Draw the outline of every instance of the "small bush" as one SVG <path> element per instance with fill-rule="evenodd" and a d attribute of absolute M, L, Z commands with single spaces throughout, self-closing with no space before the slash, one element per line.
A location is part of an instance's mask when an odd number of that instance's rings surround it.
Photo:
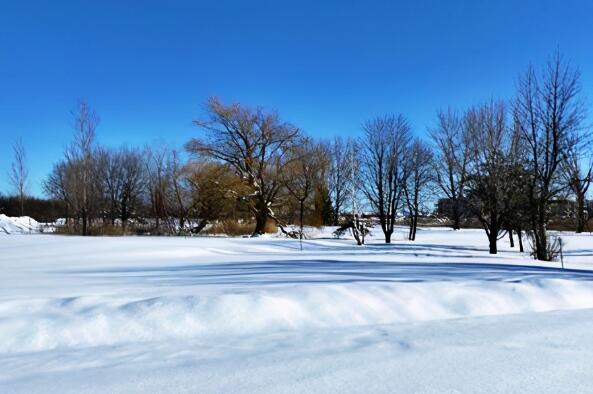
<path fill-rule="evenodd" d="M 545 253 L 546 257 L 546 261 L 558 261 L 560 254 L 562 246 L 560 237 L 547 235 L 546 238 L 546 249 Z M 531 251 L 531 255 L 535 258 L 537 258 L 536 244 L 534 237 L 533 232 L 526 232 L 530 240 Z"/>

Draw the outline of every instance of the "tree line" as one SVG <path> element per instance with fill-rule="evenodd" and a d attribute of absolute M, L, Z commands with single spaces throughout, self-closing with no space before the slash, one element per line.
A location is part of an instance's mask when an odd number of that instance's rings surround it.
<path fill-rule="evenodd" d="M 209 98 L 203 116 L 193 122 L 202 132 L 178 150 L 161 147 L 135 147 L 106 148 L 97 143 L 96 132 L 100 119 L 87 102 L 81 101 L 73 114 L 74 128 L 72 141 L 43 184 L 47 196 L 62 203 L 70 226 L 85 236 L 95 226 L 108 224 L 124 229 L 144 225 L 153 233 L 200 232 L 208 226 L 225 220 L 253 224 L 252 236 L 263 234 L 271 222 L 289 237 L 303 237 L 304 224 L 340 226 L 338 231 L 352 231 L 359 244 L 363 244 L 369 221 L 364 216 L 372 215 L 383 232 L 386 243 L 390 243 L 396 224 L 404 214 L 409 225 L 408 240 L 415 240 L 419 217 L 430 211 L 429 205 L 439 198 L 446 198 L 451 204 L 450 219 L 452 228 L 459 229 L 468 211 L 478 219 L 487 236 L 490 253 L 497 253 L 497 243 L 503 236 L 517 237 L 522 251 L 524 235 L 530 238 L 535 259 L 552 260 L 559 247 L 548 235 L 552 206 L 561 199 L 572 198 L 575 202 L 575 231 L 583 232 L 589 219 L 587 194 L 592 178 L 590 130 L 585 123 L 586 109 L 581 95 L 580 74 L 556 53 L 541 70 L 530 68 L 518 78 L 515 96 L 509 100 L 491 100 L 468 108 L 439 110 L 426 138 L 415 136 L 404 114 L 388 114 L 364 121 L 361 136 L 326 140 L 313 139 L 293 124 L 285 121 L 275 112 Z M 25 196 L 26 169 L 23 142 L 17 142 L 11 180 L 22 207 Z"/>

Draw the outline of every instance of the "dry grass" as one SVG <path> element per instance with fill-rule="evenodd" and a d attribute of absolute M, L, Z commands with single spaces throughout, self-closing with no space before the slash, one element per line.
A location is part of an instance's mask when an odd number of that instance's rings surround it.
<path fill-rule="evenodd" d="M 221 235 L 238 236 L 249 235 L 253 232 L 254 224 L 250 223 L 240 223 L 236 221 L 232 220 L 225 220 L 212 224 L 209 228 L 202 230 L 200 234 L 209 235 Z"/>

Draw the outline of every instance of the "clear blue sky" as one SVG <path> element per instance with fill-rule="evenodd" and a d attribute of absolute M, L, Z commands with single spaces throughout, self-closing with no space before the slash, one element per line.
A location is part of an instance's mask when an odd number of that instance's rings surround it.
<path fill-rule="evenodd" d="M 259 1 L 3 1 L 0 17 L 0 192 L 9 193 L 6 173 L 11 162 L 11 143 L 21 135 L 28 151 L 31 173 L 30 192 L 41 195 L 40 182 L 59 158 L 72 133 L 70 112 L 78 98 L 86 98 L 102 118 L 97 137 L 104 145 L 141 144 L 161 141 L 179 147 L 198 131 L 191 123 L 208 96 L 276 109 L 285 118 L 314 136 L 355 135 L 364 119 L 391 111 L 406 114 L 420 136 L 432 122 L 436 108 L 449 106 L 462 107 L 495 97 L 510 98 L 517 76 L 530 62 L 541 65 L 556 48 L 582 70 L 584 91 L 589 103 L 593 93 L 593 1 L 387 1 L 383 2 Z"/>

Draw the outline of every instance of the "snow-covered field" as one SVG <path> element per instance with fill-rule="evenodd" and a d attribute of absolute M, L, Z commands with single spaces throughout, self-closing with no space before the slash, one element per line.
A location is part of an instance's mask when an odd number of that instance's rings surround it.
<path fill-rule="evenodd" d="M 285 239 L 137 237 L 90 238 L 43 235 L 0 235 L 0 392 L 80 393 L 85 392 L 233 392 L 431 392 L 502 392 L 565 393 L 593 392 L 593 235 L 564 234 L 566 270 L 561 270 L 558 263 L 538 264 L 501 241 L 501 254 L 488 256 L 485 234 L 479 230 L 420 229 L 416 243 L 403 241 L 403 228 L 391 246 L 376 240 L 361 248 L 351 241 L 325 238 L 306 240 L 301 253 L 298 241 Z"/>

